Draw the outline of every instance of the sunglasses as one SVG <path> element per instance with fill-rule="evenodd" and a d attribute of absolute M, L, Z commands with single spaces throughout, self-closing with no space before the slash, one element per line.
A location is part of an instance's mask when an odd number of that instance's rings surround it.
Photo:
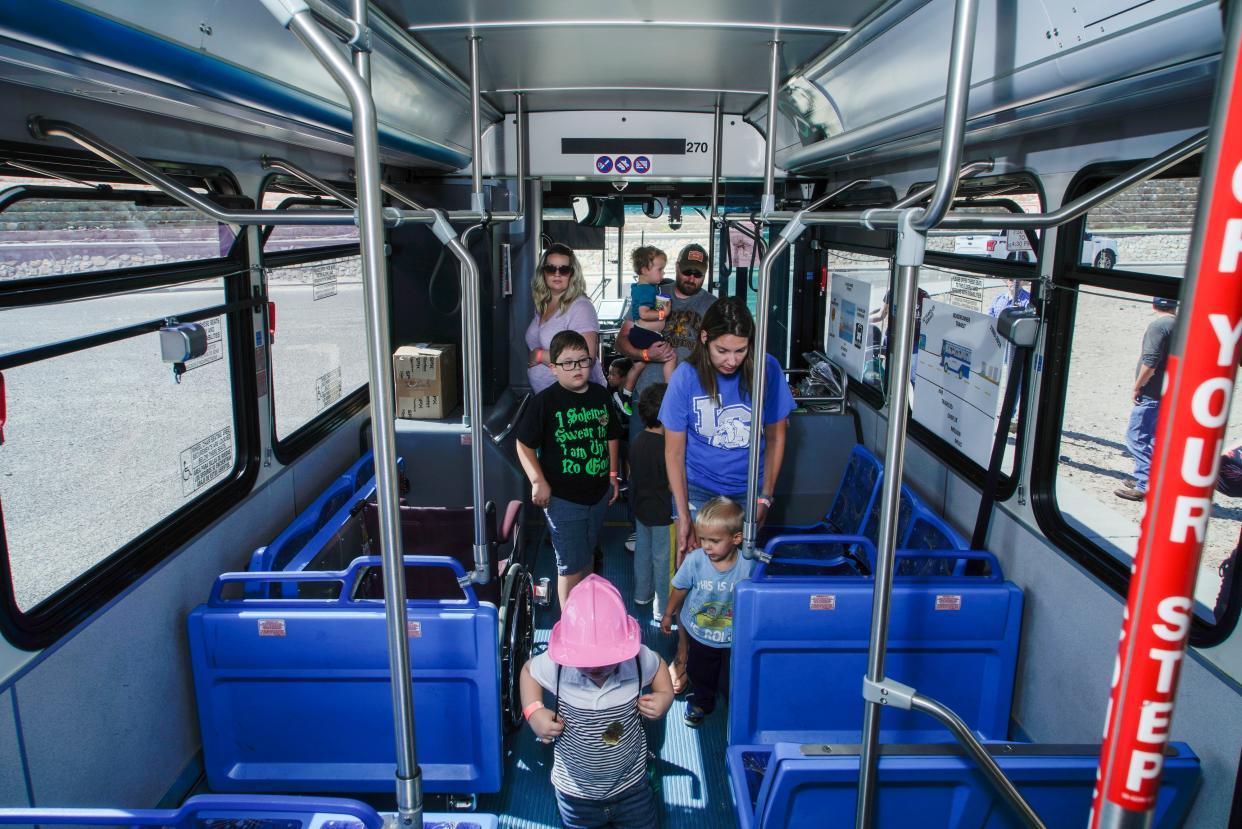
<path fill-rule="evenodd" d="M 550 275 L 571 276 L 573 272 L 572 266 L 566 265 L 559 265 L 545 264 L 542 268 L 543 274 Z"/>
<path fill-rule="evenodd" d="M 559 362 L 554 364 L 563 370 L 568 371 L 583 368 L 590 368 L 593 362 L 593 358 L 589 357 L 576 360 L 570 360 Z"/>
<path fill-rule="evenodd" d="M 701 272 L 693 270 L 681 270 L 680 272 L 682 276 L 688 277 L 692 277 L 701 279 L 704 278 L 704 274 Z"/>

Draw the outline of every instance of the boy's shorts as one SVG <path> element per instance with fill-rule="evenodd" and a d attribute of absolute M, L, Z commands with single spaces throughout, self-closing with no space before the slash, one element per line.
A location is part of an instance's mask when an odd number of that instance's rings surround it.
<path fill-rule="evenodd" d="M 556 560 L 558 575 L 564 576 L 588 570 L 592 566 L 594 550 L 598 543 L 605 515 L 609 493 L 607 492 L 596 505 L 588 506 L 553 496 L 545 511 Z"/>
<path fill-rule="evenodd" d="M 646 349 L 659 342 L 664 341 L 662 334 L 635 325 L 629 330 L 628 338 L 631 346 L 636 349 Z"/>

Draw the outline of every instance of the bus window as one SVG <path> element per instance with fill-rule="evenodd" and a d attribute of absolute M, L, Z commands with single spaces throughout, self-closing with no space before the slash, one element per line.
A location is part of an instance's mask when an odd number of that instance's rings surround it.
<path fill-rule="evenodd" d="M 1102 204 L 1088 214 L 1079 254 L 1079 264 L 1104 270 L 1119 269 L 1160 275 L 1183 276 L 1198 197 L 1199 178 L 1183 177 L 1158 179 L 1145 182 Z"/>
<path fill-rule="evenodd" d="M 353 255 L 269 266 L 267 270 L 268 298 L 276 307 L 276 330 L 271 349 L 273 403 L 277 441 L 282 441 L 367 385 L 368 365 L 365 347 L 365 322 L 360 255 Z"/>
<path fill-rule="evenodd" d="M 0 454 L 0 502 L 3 506 L 3 529 L 14 601 L 24 614 L 163 521 L 191 505 L 231 478 L 238 461 L 228 324 L 222 316 L 202 321 L 208 332 L 208 350 L 175 382 L 170 365 L 161 361 L 158 334 L 151 332 L 4 370 L 8 414 Z M 51 343 L 142 320 L 172 317 L 225 302 L 223 278 L 60 303 L 8 308 L 0 312 L 0 354 Z"/>
<path fill-rule="evenodd" d="M 297 251 L 358 243 L 358 228 L 354 225 L 328 225 L 322 226 L 278 225 L 270 228 L 264 239 L 263 249 L 266 254 L 288 251 Z M 263 209 L 285 209 L 292 206 L 303 208 L 320 206 L 326 209 L 338 209 L 343 206 L 334 200 L 318 200 L 276 192 L 266 192 L 263 197 Z"/>
<path fill-rule="evenodd" d="M 40 195 L 17 195 L 4 206 L 0 219 L 4 232 L 0 242 L 0 280 L 112 271 L 121 269 L 227 257 L 236 239 L 232 230 L 189 208 L 175 205 L 158 195 L 144 196 L 139 186 L 127 187 L 125 192 L 95 193 L 81 188 L 63 197 L 43 195 L 50 181 L 0 177 L 0 190 L 24 185 Z"/>
<path fill-rule="evenodd" d="M 1159 409 L 1159 377 L 1150 380 L 1136 399 L 1136 378 L 1145 347 L 1151 350 L 1174 326 L 1177 311 L 1165 299 L 1184 275 L 1198 179 L 1157 179 L 1102 205 L 1089 213 L 1079 259 L 1080 269 L 1058 278 L 1062 293 L 1071 306 L 1069 362 L 1064 373 L 1064 400 L 1055 470 L 1055 497 L 1060 519 L 1079 539 L 1128 568 L 1136 549 L 1143 514 L 1146 466 Z M 1211 622 L 1221 586 L 1221 566 L 1238 544 L 1242 521 L 1242 499 L 1217 494 L 1209 523 L 1195 595 L 1201 616 Z M 1242 442 L 1242 412 L 1233 407 L 1223 447 L 1227 450 Z M 1114 275 L 1095 274 L 1114 265 L 1132 277 L 1123 283 Z M 1086 260 L 1092 249 L 1099 251 L 1088 268 Z M 1099 256 L 1115 250 L 1116 256 Z"/>

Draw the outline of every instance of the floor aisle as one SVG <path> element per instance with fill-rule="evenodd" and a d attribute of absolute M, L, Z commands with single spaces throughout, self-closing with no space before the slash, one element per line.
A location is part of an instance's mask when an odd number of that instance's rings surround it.
<path fill-rule="evenodd" d="M 659 754 L 663 829 L 713 829 L 735 825 L 724 760 L 727 737 L 727 706 L 723 701 L 698 729 L 687 728 L 682 719 L 686 706 L 684 696 L 676 698 L 664 721 L 648 725 L 648 742 Z M 499 794 L 479 797 L 479 811 L 499 814 L 501 826 L 510 829 L 556 829 L 560 824 L 549 778 L 553 748 L 537 743 L 529 729 L 525 727 L 505 740 L 505 786 Z M 619 588 L 632 614 L 643 623 L 650 617 L 650 606 L 640 607 L 633 603 L 633 560 L 623 544 L 630 531 L 622 506 L 613 507 L 604 531 L 604 562 L 602 575 Z M 544 650 L 550 631 L 559 614 L 553 598 L 552 606 L 537 609 L 536 653 Z M 668 659 L 675 648 L 675 637 L 663 635 L 657 628 L 644 624 L 644 643 Z M 555 592 L 555 569 L 552 548 L 545 538 L 540 546 L 535 566 L 535 578 L 547 576 Z"/>

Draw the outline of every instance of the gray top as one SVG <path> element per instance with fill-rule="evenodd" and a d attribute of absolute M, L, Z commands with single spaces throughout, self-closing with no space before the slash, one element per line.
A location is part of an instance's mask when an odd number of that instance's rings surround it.
<path fill-rule="evenodd" d="M 1171 339 L 1176 320 L 1173 315 L 1161 314 L 1146 329 L 1142 343 L 1142 353 L 1135 371 L 1136 376 L 1143 365 L 1152 368 L 1156 371 L 1141 390 L 1142 395 L 1155 399 L 1160 399 L 1162 394 L 1163 381 L 1171 343 Z"/>

